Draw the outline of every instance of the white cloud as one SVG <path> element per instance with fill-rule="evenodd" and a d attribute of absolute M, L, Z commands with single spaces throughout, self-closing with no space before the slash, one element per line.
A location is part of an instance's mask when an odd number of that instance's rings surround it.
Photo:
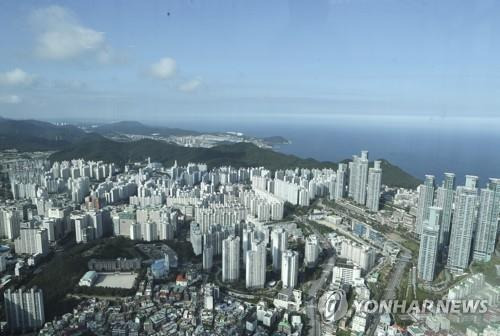
<path fill-rule="evenodd" d="M 35 76 L 29 74 L 19 68 L 15 68 L 15 69 L 8 71 L 4 73 L 0 73 L 0 84 L 6 85 L 21 86 L 26 86 L 30 85 L 34 82 Z"/>
<path fill-rule="evenodd" d="M 22 98 L 16 95 L 3 95 L 5 96 L 0 96 L 0 103 L 9 104 L 18 104 L 22 102 Z"/>
<path fill-rule="evenodd" d="M 196 78 L 185 82 L 180 85 L 179 85 L 178 89 L 183 92 L 192 92 L 198 89 L 202 84 L 202 80 L 200 78 Z"/>
<path fill-rule="evenodd" d="M 151 76 L 152 76 L 159 79 L 167 79 L 172 78 L 175 74 L 177 66 L 176 67 L 176 62 L 174 59 L 166 57 L 161 59 L 157 62 L 151 65 L 150 72 Z"/>
<path fill-rule="evenodd" d="M 36 52 L 39 57 L 51 60 L 65 60 L 77 58 L 84 55 L 90 55 L 96 58 L 97 61 L 105 63 L 109 62 L 110 48 L 107 44 L 104 33 L 92 29 L 84 26 L 80 23 L 72 12 L 60 6 L 50 6 L 45 8 L 39 9 L 32 13 L 31 20 L 36 30 Z"/>

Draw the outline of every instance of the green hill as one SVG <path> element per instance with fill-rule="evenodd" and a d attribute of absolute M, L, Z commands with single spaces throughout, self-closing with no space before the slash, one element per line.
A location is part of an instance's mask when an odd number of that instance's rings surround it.
<path fill-rule="evenodd" d="M 45 122 L 34 120 L 17 120 L 0 118 L 0 150 L 15 148 L 22 151 L 51 150 L 60 149 L 79 141 L 85 138 L 87 134 L 82 130 L 75 126 L 69 125 L 64 125 L 60 126 Z"/>
<path fill-rule="evenodd" d="M 309 158 L 305 159 L 293 155 L 289 155 L 258 147 L 249 143 L 242 143 L 223 145 L 210 148 L 190 148 L 148 139 L 132 142 L 116 142 L 93 133 L 84 141 L 80 142 L 53 154 L 50 159 L 55 161 L 68 160 L 75 158 L 82 158 L 90 160 L 99 160 L 121 164 L 143 160 L 149 157 L 153 160 L 168 165 L 172 165 L 175 159 L 181 165 L 191 162 L 205 162 L 211 167 L 227 165 L 238 167 L 264 166 L 273 170 L 299 167 L 304 168 L 337 168 L 337 164 L 333 162 L 323 162 Z M 391 186 L 416 187 L 420 181 L 387 161 L 382 159 L 383 174 L 382 183 Z"/>
<path fill-rule="evenodd" d="M 337 164 L 333 162 L 323 162 L 309 158 L 305 159 L 267 149 L 260 148 L 250 143 L 225 144 L 210 148 L 190 148 L 153 140 L 145 139 L 132 142 L 119 142 L 111 140 L 97 133 L 88 133 L 75 126 L 69 125 L 56 125 L 46 122 L 31 120 L 16 120 L 0 118 L 0 150 L 15 148 L 21 151 L 39 151 L 51 150 L 58 151 L 51 156 L 51 160 L 69 160 L 75 158 L 82 158 L 116 163 L 122 165 L 128 162 L 133 162 L 143 160 L 149 157 L 166 165 L 171 165 L 176 159 L 180 165 L 190 162 L 205 162 L 211 167 L 227 165 L 238 167 L 263 166 L 273 170 L 299 167 L 304 168 L 336 168 Z M 391 164 L 386 160 L 382 160 L 383 175 L 382 183 L 390 186 L 415 187 L 421 182 L 398 167 Z M 164 132 L 194 132 L 174 129 L 149 127 L 137 122 L 121 122 L 101 126 L 93 130 L 106 134 L 110 132 L 129 132 L 137 134 L 150 134 L 160 130 Z"/>

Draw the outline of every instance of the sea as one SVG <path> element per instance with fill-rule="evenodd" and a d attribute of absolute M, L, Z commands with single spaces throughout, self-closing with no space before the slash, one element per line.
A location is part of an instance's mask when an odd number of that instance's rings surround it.
<path fill-rule="evenodd" d="M 500 177 L 500 118 L 440 117 L 429 116 L 425 117 L 404 117 L 387 115 L 387 116 L 326 116 L 267 118 L 250 118 L 239 120 L 228 118 L 224 120 L 216 119 L 199 123 L 195 121 L 177 123 L 172 126 L 201 131 L 238 131 L 250 135 L 261 137 L 279 135 L 291 141 L 291 144 L 277 146 L 275 150 L 305 158 L 312 158 L 323 161 L 338 161 L 349 158 L 363 150 L 369 150 L 369 159 L 386 159 L 416 177 L 423 180 L 425 174 L 435 175 L 438 182 L 442 180 L 443 173 L 452 172 L 456 174 L 458 183 L 465 181 L 465 175 L 478 175 L 482 185 L 486 184 L 489 177 Z"/>

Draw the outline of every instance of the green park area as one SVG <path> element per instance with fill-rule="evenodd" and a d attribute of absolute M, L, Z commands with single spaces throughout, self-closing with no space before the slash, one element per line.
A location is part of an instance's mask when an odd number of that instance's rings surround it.
<path fill-rule="evenodd" d="M 18 285 L 25 285 L 29 287 L 37 286 L 43 290 L 47 319 L 49 320 L 70 310 L 76 304 L 76 300 L 66 295 L 73 292 L 80 279 L 88 270 L 87 264 L 90 259 L 95 258 L 101 258 L 112 259 L 120 257 L 132 258 L 137 257 L 142 257 L 139 252 L 134 247 L 135 243 L 128 239 L 119 237 L 98 240 L 85 244 L 74 245 L 60 252 L 55 253 L 46 263 L 42 264 L 34 274 L 22 280 Z"/>
<path fill-rule="evenodd" d="M 494 254 L 492 258 L 489 262 L 473 262 L 470 267 L 473 273 L 484 273 L 486 282 L 492 285 L 500 285 L 500 277 L 497 272 L 497 266 L 500 266 L 500 256 Z"/>

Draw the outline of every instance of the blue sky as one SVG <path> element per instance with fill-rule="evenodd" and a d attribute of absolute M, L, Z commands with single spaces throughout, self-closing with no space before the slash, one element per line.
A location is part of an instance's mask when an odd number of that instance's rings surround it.
<path fill-rule="evenodd" d="M 15 118 L 134 120 L 170 122 L 196 120 L 284 118 L 291 115 L 298 119 L 312 116 L 375 115 L 462 117 L 500 117 L 500 2 L 493 0 L 463 1 L 435 0 L 220 1 L 180 0 L 176 1 L 1 1 L 0 7 L 0 116 Z"/>

